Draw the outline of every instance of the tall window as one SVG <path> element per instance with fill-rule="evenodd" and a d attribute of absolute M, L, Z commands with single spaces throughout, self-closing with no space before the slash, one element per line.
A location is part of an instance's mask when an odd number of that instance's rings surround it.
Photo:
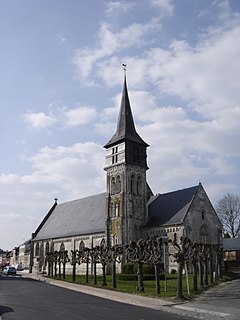
<path fill-rule="evenodd" d="M 84 251 L 85 246 L 83 241 L 81 241 L 79 245 L 79 251 L 82 252 Z"/>
<path fill-rule="evenodd" d="M 140 195 L 142 194 L 142 180 L 141 176 L 138 176 L 137 181 L 137 194 Z"/>
<path fill-rule="evenodd" d="M 102 239 L 100 243 L 101 248 L 102 247 L 105 247 L 106 241 L 105 243 L 105 239 Z"/>
<path fill-rule="evenodd" d="M 49 245 L 49 242 L 47 242 L 45 248 L 45 254 L 50 252 L 49 247 L 50 249 Z"/>
<path fill-rule="evenodd" d="M 38 242 L 37 241 L 35 248 L 35 256 L 39 256 L 40 254 L 40 247 Z"/>
<path fill-rule="evenodd" d="M 177 233 L 174 233 L 174 241 L 177 242 Z"/>
<path fill-rule="evenodd" d="M 116 181 L 114 177 L 112 177 L 111 180 L 111 191 L 110 189 L 111 193 L 111 194 L 115 194 L 116 192 Z"/>
<path fill-rule="evenodd" d="M 130 190 L 132 194 L 135 194 L 135 191 L 136 179 L 134 175 L 131 175 L 130 180 Z"/>
<path fill-rule="evenodd" d="M 116 192 L 119 193 L 121 192 L 121 179 L 119 175 L 118 175 L 116 179 Z"/>
<path fill-rule="evenodd" d="M 206 243 L 209 242 L 209 235 L 208 231 L 207 226 L 205 226 L 205 225 L 201 227 L 200 233 L 201 241 L 202 243 Z"/>
<path fill-rule="evenodd" d="M 112 164 L 114 164 L 118 162 L 118 147 L 113 147 L 112 150 Z"/>
<path fill-rule="evenodd" d="M 64 243 L 61 243 L 60 250 L 61 251 L 65 251 L 65 247 Z"/>
<path fill-rule="evenodd" d="M 118 244 L 118 240 L 117 235 L 114 235 L 113 238 L 113 244 L 116 245 Z"/>

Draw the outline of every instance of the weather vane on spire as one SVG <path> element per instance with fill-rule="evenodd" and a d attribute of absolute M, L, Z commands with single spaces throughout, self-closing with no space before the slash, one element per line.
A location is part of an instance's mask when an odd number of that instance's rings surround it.
<path fill-rule="evenodd" d="M 126 69 L 127 65 L 126 64 L 122 64 L 122 65 L 124 72 L 125 77 L 126 75 L 127 67 Z"/>

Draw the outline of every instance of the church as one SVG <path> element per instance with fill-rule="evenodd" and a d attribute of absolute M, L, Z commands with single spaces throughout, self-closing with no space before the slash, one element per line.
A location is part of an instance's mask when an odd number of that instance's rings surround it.
<path fill-rule="evenodd" d="M 121 102 L 116 131 L 112 137 L 104 146 L 106 150 L 105 156 L 106 188 L 105 192 L 87 197 L 59 204 L 57 199 L 36 230 L 32 235 L 32 272 L 41 272 L 46 269 L 45 260 L 47 252 L 63 250 L 76 250 L 83 245 L 90 248 L 100 244 L 103 238 L 108 245 L 118 244 L 127 245 L 133 240 L 145 239 L 160 236 L 179 242 L 181 236 L 186 236 L 193 241 L 198 241 L 218 244 L 222 242 L 222 225 L 201 183 L 184 189 L 161 194 L 153 194 L 146 178 L 146 173 L 148 169 L 147 158 L 147 150 L 149 146 L 137 133 L 131 109 L 125 73 Z M 176 267 L 176 263 L 169 259 L 166 268 L 169 272 Z M 67 269 L 71 269 L 70 263 Z"/>

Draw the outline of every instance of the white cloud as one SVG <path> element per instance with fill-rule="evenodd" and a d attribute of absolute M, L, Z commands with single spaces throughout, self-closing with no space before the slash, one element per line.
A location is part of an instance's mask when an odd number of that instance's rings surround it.
<path fill-rule="evenodd" d="M 137 87 L 138 90 L 146 87 L 146 83 L 147 82 L 143 81 L 148 73 L 148 65 L 146 59 L 143 57 L 121 57 L 121 61 L 117 56 L 113 56 L 107 60 L 102 61 L 96 64 L 96 72 L 97 76 L 101 78 L 108 87 L 111 87 L 122 84 L 123 75 L 123 71 L 121 67 L 121 63 L 127 64 L 127 70 L 129 69 L 128 77 L 129 83 L 132 87 Z"/>
<path fill-rule="evenodd" d="M 122 63 L 127 63 L 130 100 L 138 133 L 151 146 L 148 150 L 148 160 L 149 164 L 148 181 L 154 192 L 165 192 L 197 184 L 200 180 L 213 201 L 226 192 L 236 191 L 239 181 L 239 141 L 236 137 L 240 136 L 239 120 L 240 116 L 240 85 L 239 81 L 240 67 L 240 44 L 238 40 L 240 32 L 239 14 L 232 15 L 228 1 L 213 1 L 210 10 L 218 9 L 214 18 L 211 12 L 203 10 L 198 19 L 206 20 L 211 18 L 215 24 L 203 29 L 201 34 L 196 35 L 192 43 L 179 37 L 179 33 L 175 33 L 176 39 L 169 39 L 168 45 L 161 43 L 160 25 L 161 17 L 174 15 L 173 1 L 155 0 L 147 3 L 152 5 L 160 18 L 143 23 L 136 23 L 117 29 L 117 23 L 112 24 L 101 22 L 96 45 L 75 50 L 74 62 L 83 83 L 95 85 L 100 78 L 105 85 L 111 87 L 122 83 L 122 71 L 120 67 Z M 105 191 L 104 152 L 102 145 L 92 142 L 81 144 L 75 144 L 68 147 L 42 148 L 28 160 L 30 174 L 21 176 L 12 174 L 0 176 L 1 206 L 9 219 L 9 224 L 15 221 L 20 221 L 27 217 L 26 223 L 18 224 L 17 232 L 29 235 L 37 226 L 52 204 L 54 197 L 58 197 L 60 203 L 92 194 Z M 121 95 L 112 98 L 113 105 L 106 108 L 98 116 L 94 107 L 76 105 L 76 108 L 59 108 L 54 114 L 28 112 L 24 116 L 24 120 L 36 128 L 44 128 L 56 122 L 72 127 L 87 124 L 92 121 L 97 132 L 110 139 L 115 130 Z M 106 3 L 107 13 L 114 16 L 122 1 L 111 1 Z M 127 2 L 128 6 L 136 5 L 136 2 Z M 6 230 L 3 239 L 9 237 Z M 126 8 L 126 2 L 122 9 L 121 14 Z M 20 202 L 22 212 L 18 213 Z M 204 18 L 205 12 L 208 16 Z"/>
<path fill-rule="evenodd" d="M 29 123 L 32 127 L 37 128 L 45 128 L 57 122 L 63 126 L 72 127 L 83 125 L 87 124 L 94 120 L 97 116 L 97 112 L 94 106 L 79 106 L 75 108 L 69 108 L 65 106 L 61 107 L 55 107 L 55 118 L 42 112 L 37 113 L 29 112 L 23 115 L 24 121 Z"/>
<path fill-rule="evenodd" d="M 25 122 L 29 123 L 32 127 L 37 128 L 45 128 L 52 125 L 53 124 L 57 121 L 55 118 L 50 115 L 46 115 L 46 114 L 42 112 L 36 113 L 32 112 L 28 112 L 23 115 L 23 118 Z"/>
<path fill-rule="evenodd" d="M 84 195 L 89 195 L 88 186 L 93 192 L 99 190 L 100 186 L 103 191 L 104 182 L 101 187 L 99 184 L 99 179 L 101 180 L 103 176 L 103 170 L 104 162 L 103 147 L 91 142 L 88 142 L 80 144 L 82 143 L 75 144 L 69 147 L 64 147 L 60 146 L 56 148 L 43 147 L 37 154 L 28 159 L 31 163 L 35 173 L 40 175 L 49 181 L 59 184 L 58 186 L 60 194 L 64 190 L 65 195 L 63 196 L 71 199 L 80 197 Z M 32 177 L 34 180 L 34 175 Z M 96 181 L 94 178 L 95 175 Z"/>
<path fill-rule="evenodd" d="M 220 20 L 225 21 L 229 21 L 231 18 L 231 8 L 228 0 L 224 0 L 217 2 L 217 5 L 220 10 L 220 12 L 219 16 Z"/>
<path fill-rule="evenodd" d="M 203 113 L 207 116 L 212 116 L 212 112 L 217 113 L 221 108 L 226 108 L 226 104 L 230 101 L 235 104 L 239 102 L 240 83 L 236 81 L 240 70 L 240 63 L 238 57 L 240 54 L 240 44 L 234 42 L 240 31 L 240 27 L 236 27 L 230 31 L 226 31 L 220 38 L 212 38 L 194 48 L 184 47 L 176 41 L 171 45 L 167 53 L 168 59 L 162 62 L 158 60 L 159 74 L 159 88 L 164 92 L 169 94 L 176 95 L 186 101 L 191 101 L 197 104 L 198 111 L 200 111 L 200 103 Z M 154 67 L 152 70 L 153 77 L 156 78 Z M 162 55 L 162 51 L 160 49 L 160 59 Z M 207 104 L 211 104 L 211 109 Z"/>
<path fill-rule="evenodd" d="M 121 60 L 129 66 L 128 78 L 130 99 L 138 131 L 145 141 L 150 144 L 148 159 L 150 163 L 149 180 L 155 192 L 167 191 L 188 186 L 202 181 L 207 187 L 211 179 L 210 194 L 214 199 L 223 193 L 223 184 L 231 191 L 237 188 L 237 178 L 235 183 L 227 184 L 226 177 L 239 177 L 239 161 L 240 157 L 239 142 L 236 137 L 240 136 L 239 120 L 240 116 L 240 85 L 239 81 L 240 67 L 240 43 L 235 41 L 240 33 L 240 22 L 237 14 L 233 17 L 229 11 L 229 7 L 222 3 L 219 18 L 220 24 L 204 30 L 198 41 L 194 46 L 185 40 L 172 39 L 168 48 L 151 47 L 137 56 L 126 56 Z M 95 63 L 95 67 L 99 70 L 98 74 L 108 86 L 116 85 L 122 79 L 118 56 L 114 53 L 108 60 L 102 59 L 101 64 Z M 165 101 L 169 100 L 174 101 L 178 97 L 178 105 L 163 105 L 159 96 Z M 115 101 L 115 106 L 120 104 L 120 94 Z M 151 87 L 151 91 L 145 89 Z M 109 117 L 114 116 L 109 113 Z"/>
<path fill-rule="evenodd" d="M 144 42 L 144 36 L 149 32 L 160 28 L 158 19 L 152 19 L 149 23 L 145 24 L 135 23 L 123 28 L 118 32 L 114 33 L 111 29 L 111 26 L 108 24 L 103 22 L 100 29 L 99 34 L 99 44 L 96 50 L 87 48 L 81 49 L 76 50 L 74 55 L 73 62 L 77 67 L 78 73 L 79 78 L 83 80 L 89 76 L 93 69 L 93 65 L 101 60 L 101 59 L 106 58 L 117 52 L 121 51 L 127 48 L 136 46 L 139 44 Z"/>
<path fill-rule="evenodd" d="M 150 144 L 148 156 L 150 169 L 148 174 L 149 176 L 149 183 L 155 192 L 164 192 L 178 188 L 182 188 L 196 184 L 201 181 L 208 186 L 209 179 L 216 181 L 216 189 L 220 184 L 220 180 L 224 177 L 238 174 L 238 165 L 232 160 L 239 155 L 238 140 L 234 139 L 238 130 L 239 108 L 235 108 L 233 115 L 228 108 L 222 116 L 215 112 L 215 120 L 210 120 L 202 118 L 199 122 L 197 119 L 192 119 L 189 109 L 182 106 L 159 106 L 156 97 L 145 91 L 129 90 L 129 95 L 137 129 L 138 132 L 145 141 Z M 116 119 L 116 108 L 107 108 L 105 114 L 106 127 L 102 122 L 98 127 L 99 131 L 106 134 L 107 128 L 109 132 L 114 132 L 116 128 L 109 119 Z M 121 94 L 118 94 L 113 105 L 118 105 L 119 110 Z M 215 200 L 217 195 L 211 186 L 210 194 Z M 234 190 L 234 184 L 231 184 L 231 190 Z"/>
<path fill-rule="evenodd" d="M 118 15 L 123 12 L 124 13 L 128 12 L 130 10 L 134 7 L 135 3 L 128 0 L 129 1 L 120 0 L 122 1 L 105 1 L 105 4 L 106 8 L 105 12 L 107 16 L 113 16 Z"/>
<path fill-rule="evenodd" d="M 151 0 L 150 3 L 154 8 L 158 8 L 162 14 L 163 15 L 172 15 L 174 10 L 174 6 L 172 2 L 172 0 Z"/>
<path fill-rule="evenodd" d="M 64 116 L 67 118 L 66 125 L 70 127 L 78 126 L 79 125 L 83 125 L 88 123 L 95 119 L 97 115 L 97 113 L 94 107 L 85 106 L 81 106 L 73 109 L 70 109 L 64 112 Z"/>
<path fill-rule="evenodd" d="M 169 95 L 180 97 L 182 101 L 182 107 L 173 107 L 166 111 L 176 110 L 176 114 L 181 113 L 182 117 L 171 129 L 177 128 L 186 134 L 186 127 L 190 127 L 192 140 L 200 151 L 210 154 L 218 153 L 225 157 L 239 156 L 238 140 L 234 137 L 240 135 L 240 130 L 238 122 L 240 110 L 240 85 L 238 80 L 240 72 L 240 45 L 235 40 L 240 32 L 240 28 L 235 26 L 222 33 L 206 38 L 195 47 L 191 47 L 187 42 L 179 41 L 173 41 L 168 49 L 155 48 L 144 53 L 144 57 L 131 58 L 131 73 L 127 76 L 132 87 L 140 87 L 148 82 L 152 85 L 156 85 L 161 91 L 162 96 Z M 157 97 L 142 91 L 130 91 L 130 98 L 135 116 L 143 122 L 160 120 L 163 115 L 164 108 L 157 105 Z M 104 79 L 108 79 L 108 75 L 117 73 L 115 62 L 108 67 L 102 69 Z M 201 120 L 192 121 L 191 111 L 197 112 Z M 170 127 L 171 117 L 173 117 L 174 111 L 166 122 Z M 169 135 L 173 135 L 175 131 L 169 131 Z"/>
<path fill-rule="evenodd" d="M 31 233 L 35 230 L 52 205 L 54 197 L 58 197 L 60 203 L 84 197 L 93 194 L 105 191 L 104 152 L 102 146 L 92 142 L 78 143 L 68 147 L 59 146 L 55 148 L 45 147 L 40 149 L 37 153 L 26 160 L 31 166 L 31 174 L 22 176 L 15 174 L 2 174 L 0 177 L 0 193 L 1 191 L 0 205 L 8 225 L 15 225 L 14 229 L 20 242 L 25 240 L 31 237 Z M 10 249 L 17 244 L 15 236 L 9 239 L 9 230 L 1 229 L 1 248 Z M 21 210 L 18 209 L 21 205 Z M 6 238 L 6 243 L 3 242 Z"/>

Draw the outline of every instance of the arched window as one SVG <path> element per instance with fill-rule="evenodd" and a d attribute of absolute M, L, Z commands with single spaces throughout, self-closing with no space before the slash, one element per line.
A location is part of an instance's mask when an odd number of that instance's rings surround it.
<path fill-rule="evenodd" d="M 106 239 L 102 239 L 100 243 L 100 247 L 105 247 L 105 243 L 106 245 L 105 240 Z"/>
<path fill-rule="evenodd" d="M 174 233 L 174 242 L 177 242 L 177 233 Z"/>
<path fill-rule="evenodd" d="M 119 175 L 118 175 L 116 179 L 116 192 L 119 193 L 121 192 L 121 179 Z"/>
<path fill-rule="evenodd" d="M 60 250 L 61 251 L 65 251 L 65 247 L 64 243 L 61 243 Z"/>
<path fill-rule="evenodd" d="M 135 191 L 136 179 L 134 175 L 131 175 L 130 180 L 130 192 L 133 194 L 135 194 Z"/>
<path fill-rule="evenodd" d="M 201 213 L 202 217 L 202 221 L 204 221 L 205 217 L 205 211 L 203 209 Z"/>
<path fill-rule="evenodd" d="M 138 176 L 137 179 L 137 194 L 140 195 L 142 194 L 142 180 L 141 176 Z"/>
<path fill-rule="evenodd" d="M 48 241 L 45 246 L 45 254 L 49 253 L 50 252 L 50 248 L 49 243 Z"/>
<path fill-rule="evenodd" d="M 85 245 L 83 241 L 81 241 L 79 245 L 79 251 L 82 252 L 84 251 Z"/>
<path fill-rule="evenodd" d="M 40 254 L 40 247 L 38 242 L 37 241 L 35 248 L 35 256 L 39 256 Z"/>
<path fill-rule="evenodd" d="M 209 234 L 207 226 L 203 225 L 200 230 L 200 234 L 201 240 L 202 243 L 206 243 L 209 242 Z"/>
<path fill-rule="evenodd" d="M 114 177 L 112 177 L 111 180 L 111 191 L 110 189 L 111 194 L 115 194 L 116 192 L 116 182 Z"/>
<path fill-rule="evenodd" d="M 113 244 L 116 245 L 118 244 L 118 239 L 116 233 L 113 237 Z"/>

